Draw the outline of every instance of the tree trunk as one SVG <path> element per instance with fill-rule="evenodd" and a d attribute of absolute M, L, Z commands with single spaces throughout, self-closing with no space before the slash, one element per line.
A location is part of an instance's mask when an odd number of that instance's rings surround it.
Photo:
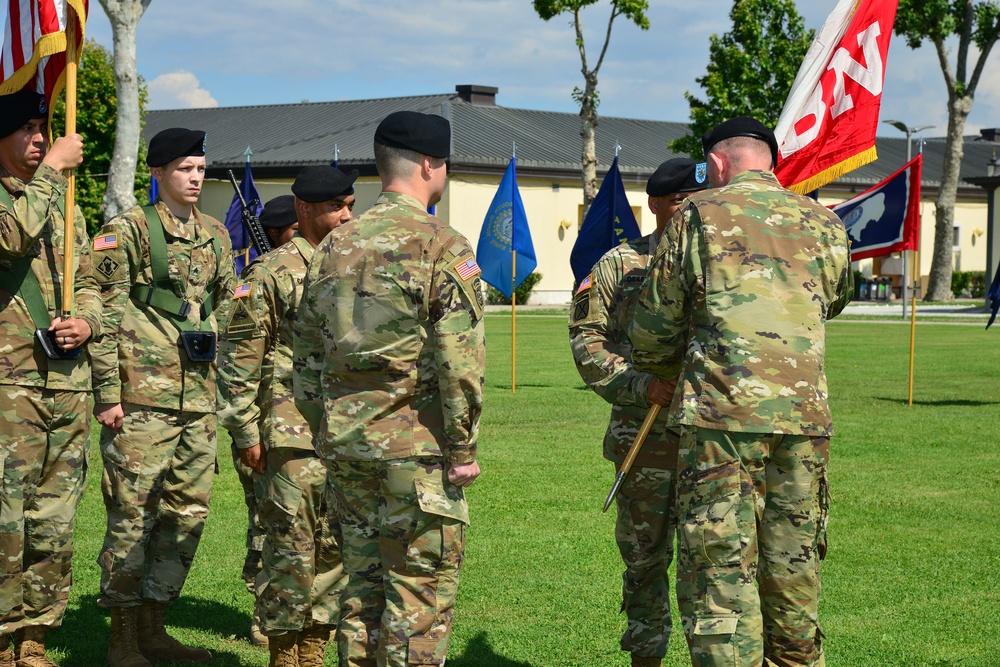
<path fill-rule="evenodd" d="M 949 301 L 954 298 L 951 288 L 953 265 L 953 239 L 954 211 L 961 165 L 964 149 L 963 136 L 966 120 L 972 108 L 973 100 L 972 96 L 954 97 L 949 100 L 949 119 L 944 156 L 944 165 L 941 184 L 936 203 L 934 247 L 925 301 Z"/>
<path fill-rule="evenodd" d="M 598 161 L 596 155 L 595 131 L 598 124 L 598 117 L 595 100 L 597 85 L 597 74 L 588 74 L 586 78 L 586 86 L 582 97 L 580 115 L 582 122 L 581 132 L 582 142 L 582 153 L 581 157 L 583 193 L 584 197 L 583 208 L 583 215 L 585 218 L 598 191 L 598 184 L 596 170 Z"/>
<path fill-rule="evenodd" d="M 141 126 L 136 51 L 137 24 L 150 0 L 99 0 L 109 18 L 113 28 L 114 67 L 117 101 L 116 132 L 115 143 L 102 209 L 105 222 L 135 205 L 134 184 Z"/>

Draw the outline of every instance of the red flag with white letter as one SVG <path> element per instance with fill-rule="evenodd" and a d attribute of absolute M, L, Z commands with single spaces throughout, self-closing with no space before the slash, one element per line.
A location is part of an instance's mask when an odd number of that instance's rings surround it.
<path fill-rule="evenodd" d="M 808 192 L 876 159 L 875 141 L 886 63 L 898 0 L 840 0 L 818 33 L 798 73 L 781 114 L 775 132 L 779 145 L 779 159 L 775 174 L 784 186 L 798 192 Z"/>
<path fill-rule="evenodd" d="M 64 75 L 68 42 L 66 33 L 67 27 L 76 31 L 78 45 L 82 45 L 89 0 L 0 0 L 0 12 L 6 13 L 2 50 L 0 54 L 0 94 L 9 94 L 30 86 L 39 93 L 44 93 L 51 109 L 54 105 L 54 100 L 64 87 Z M 69 26 L 69 6 L 75 10 L 75 18 Z M 78 47 L 76 57 L 80 58 Z"/>

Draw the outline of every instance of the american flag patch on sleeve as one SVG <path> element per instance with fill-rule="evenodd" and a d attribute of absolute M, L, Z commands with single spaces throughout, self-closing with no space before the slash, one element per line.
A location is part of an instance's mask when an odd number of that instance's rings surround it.
<path fill-rule="evenodd" d="M 473 257 L 456 265 L 455 269 L 459 276 L 464 280 L 468 280 L 472 277 L 482 272 L 481 270 Z"/>
<path fill-rule="evenodd" d="M 244 283 L 237 286 L 234 291 L 233 298 L 236 299 L 247 297 L 250 295 L 252 283 Z"/>
<path fill-rule="evenodd" d="M 94 238 L 93 250 L 97 251 L 117 248 L 117 234 L 112 234 Z"/>
<path fill-rule="evenodd" d="M 576 292 L 578 294 L 588 289 L 592 286 L 592 275 L 593 274 L 589 275 L 580 283 Z"/>

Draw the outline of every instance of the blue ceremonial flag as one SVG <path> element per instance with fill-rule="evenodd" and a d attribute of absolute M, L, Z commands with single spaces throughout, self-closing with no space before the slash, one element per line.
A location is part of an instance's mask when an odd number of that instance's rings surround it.
<path fill-rule="evenodd" d="M 993 280 L 987 296 L 990 300 L 991 315 L 986 326 L 987 330 L 992 325 L 1000 309 L 1000 266 L 998 266 L 994 274 Z"/>
<path fill-rule="evenodd" d="M 149 198 L 148 205 L 154 205 L 158 197 L 158 183 L 156 179 L 151 177 L 150 181 Z"/>
<path fill-rule="evenodd" d="M 234 192 L 231 205 L 225 219 L 225 224 L 229 232 L 232 244 L 237 275 L 241 273 L 244 268 L 259 255 L 253 245 L 248 231 L 242 219 L 242 213 L 239 199 Z M 250 166 L 250 152 L 248 148 L 244 174 L 240 184 L 240 190 L 245 200 L 255 215 L 259 215 L 262 209 L 258 192 L 254 184 Z"/>
<path fill-rule="evenodd" d="M 477 248 L 477 260 L 481 269 L 483 279 L 510 299 L 514 291 L 536 267 L 537 263 L 526 215 L 516 182 L 516 158 L 512 157 L 485 218 Z M 514 262 L 512 254 L 516 251 L 516 274 L 512 280 Z"/>
<path fill-rule="evenodd" d="M 851 261 L 907 250 L 916 250 L 919 237 L 922 154 L 912 160 L 881 182 L 851 199 L 830 208 L 844 221 L 851 244 Z"/>
<path fill-rule="evenodd" d="M 580 282 L 590 273 L 593 266 L 607 251 L 620 244 L 640 238 L 641 233 L 627 199 L 618 165 L 618 157 L 616 156 L 611 168 L 605 177 L 582 225 L 570 256 L 570 261 L 576 282 Z"/>

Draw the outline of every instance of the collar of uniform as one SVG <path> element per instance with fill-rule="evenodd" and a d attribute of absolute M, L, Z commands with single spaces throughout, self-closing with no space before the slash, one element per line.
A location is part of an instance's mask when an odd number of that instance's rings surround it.
<path fill-rule="evenodd" d="M 187 223 L 195 222 L 196 224 L 190 225 L 179 220 L 170 210 L 164 202 L 160 199 L 155 205 L 160 215 L 161 221 L 165 231 L 171 236 L 175 238 L 179 238 L 194 242 L 199 242 L 200 232 L 204 230 L 204 226 L 199 212 L 196 207 L 192 207 L 192 214 Z"/>
<path fill-rule="evenodd" d="M 776 177 L 771 171 L 763 170 L 747 170 L 737 174 L 730 180 L 729 184 L 753 180 L 761 180 L 770 182 L 775 184 L 779 184 Z"/>
<path fill-rule="evenodd" d="M 418 200 L 413 196 L 397 192 L 389 192 L 383 191 L 380 195 L 377 203 L 384 202 L 400 206 L 406 206 L 417 209 L 426 211 L 426 207 Z"/>
<path fill-rule="evenodd" d="M 307 265 L 310 263 L 314 250 L 314 249 L 310 242 L 307 240 L 297 232 L 295 232 L 291 240 Z"/>
<path fill-rule="evenodd" d="M 7 191 L 11 194 L 12 198 L 19 198 L 23 193 L 25 184 L 18 178 L 14 176 L 0 163 L 0 182 Z"/>

